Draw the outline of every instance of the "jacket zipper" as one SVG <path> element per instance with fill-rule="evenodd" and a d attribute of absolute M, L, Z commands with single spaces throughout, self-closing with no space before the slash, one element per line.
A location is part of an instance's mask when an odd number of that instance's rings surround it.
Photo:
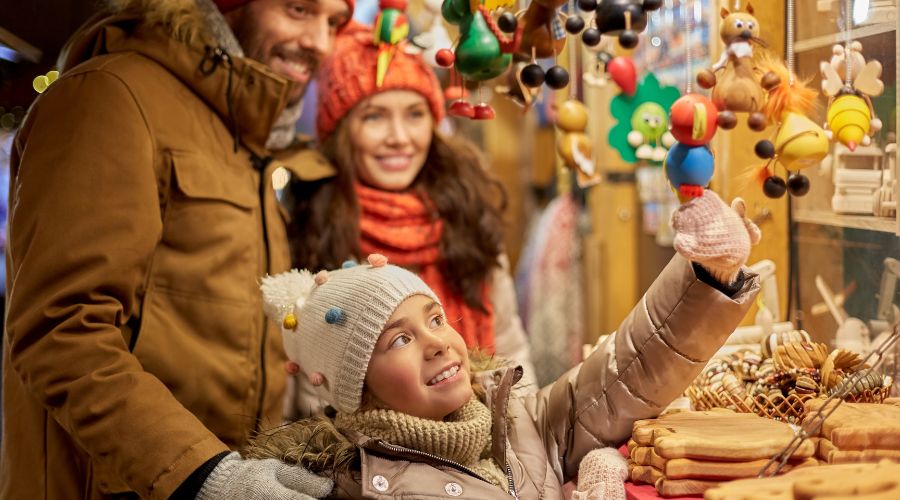
<path fill-rule="evenodd" d="M 409 453 L 429 458 L 441 462 L 446 463 L 479 479 L 483 481 L 490 482 L 469 468 L 457 462 L 435 455 L 428 453 L 383 442 L 379 442 L 378 446 L 386 448 L 396 453 Z"/>
<path fill-rule="evenodd" d="M 257 170 L 259 174 L 259 193 L 263 246 L 264 258 L 265 260 L 264 271 L 266 275 L 270 272 L 269 244 L 267 226 L 265 195 L 265 169 L 273 159 L 271 156 L 263 157 L 259 157 L 254 154 L 251 159 L 253 165 Z M 260 377 L 261 379 L 256 418 L 254 426 L 257 431 L 261 429 L 262 415 L 267 385 L 266 362 L 267 324 L 267 318 L 263 315 L 262 322 L 262 334 L 260 348 Z"/>
<path fill-rule="evenodd" d="M 509 491 L 508 491 L 511 496 L 517 500 L 519 499 L 515 486 L 511 469 L 511 468 L 507 460 L 506 468 L 507 476 L 509 487 Z"/>
<path fill-rule="evenodd" d="M 396 453 L 409 453 L 429 458 L 436 461 L 446 463 L 458 469 L 471 475 L 476 478 L 489 483 L 486 479 L 469 468 L 457 462 L 432 454 L 379 441 L 378 446 L 386 448 Z M 507 462 L 506 467 L 506 471 L 509 488 L 509 494 L 514 498 L 518 499 L 510 466 Z"/>

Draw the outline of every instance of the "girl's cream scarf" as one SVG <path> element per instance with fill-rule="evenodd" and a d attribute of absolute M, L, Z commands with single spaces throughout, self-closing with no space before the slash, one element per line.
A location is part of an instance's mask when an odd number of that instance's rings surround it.
<path fill-rule="evenodd" d="M 335 419 L 335 427 L 351 429 L 370 437 L 380 438 L 391 444 L 431 454 L 456 462 L 473 470 L 492 483 L 505 488 L 507 478 L 496 462 L 490 457 L 492 416 L 487 407 L 475 397 L 465 405 L 442 421 L 438 421 L 416 417 L 391 410 L 380 409 L 363 411 L 350 414 L 339 413 Z"/>

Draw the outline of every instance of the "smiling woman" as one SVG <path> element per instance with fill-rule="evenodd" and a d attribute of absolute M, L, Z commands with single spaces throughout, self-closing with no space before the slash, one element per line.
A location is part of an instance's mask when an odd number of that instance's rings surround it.
<path fill-rule="evenodd" d="M 406 90 L 390 90 L 372 96 L 355 107 L 348 117 L 351 144 L 356 156 L 357 174 L 362 182 L 372 187 L 387 191 L 403 191 L 411 185 L 423 167 L 431 144 L 434 122 L 426 100 L 421 94 Z"/>

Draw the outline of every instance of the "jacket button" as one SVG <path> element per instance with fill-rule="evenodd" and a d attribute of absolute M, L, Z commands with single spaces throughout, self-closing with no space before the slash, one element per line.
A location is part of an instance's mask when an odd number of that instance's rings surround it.
<path fill-rule="evenodd" d="M 372 479 L 372 483 L 374 488 L 380 492 L 385 492 L 389 487 L 389 482 L 384 476 L 380 475 L 375 475 Z"/>
<path fill-rule="evenodd" d="M 450 482 L 445 485 L 445 490 L 448 495 L 456 497 L 462 495 L 463 489 L 458 483 L 454 482 Z"/>

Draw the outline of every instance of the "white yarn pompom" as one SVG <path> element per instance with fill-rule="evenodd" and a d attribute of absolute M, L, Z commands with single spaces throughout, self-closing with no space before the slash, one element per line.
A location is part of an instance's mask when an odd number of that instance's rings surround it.
<path fill-rule="evenodd" d="M 295 307 L 301 307 L 314 288 L 315 284 L 313 275 L 307 270 L 299 271 L 293 268 L 293 270 L 272 276 L 263 277 L 260 287 L 263 295 L 263 307 L 265 315 L 277 324 L 281 325 L 286 315 L 295 312 Z"/>

